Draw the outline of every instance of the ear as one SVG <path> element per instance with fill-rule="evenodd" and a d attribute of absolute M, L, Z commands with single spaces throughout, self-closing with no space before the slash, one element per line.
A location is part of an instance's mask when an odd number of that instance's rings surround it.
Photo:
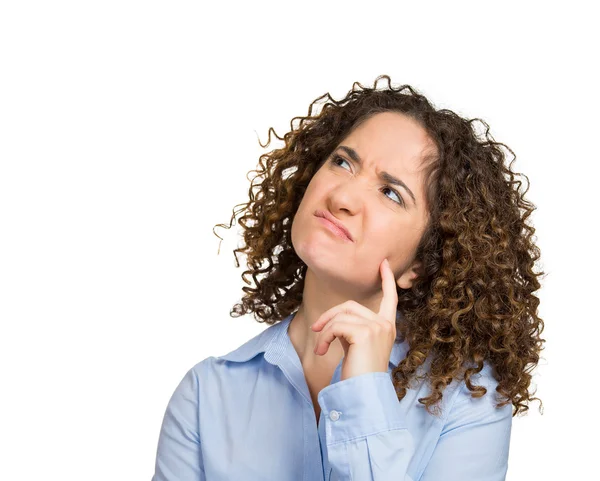
<path fill-rule="evenodd" d="M 396 282 L 399 287 L 403 289 L 407 289 L 411 288 L 415 279 L 421 275 L 422 263 L 419 261 L 414 261 L 409 268 L 404 271 L 399 278 L 397 278 Z"/>

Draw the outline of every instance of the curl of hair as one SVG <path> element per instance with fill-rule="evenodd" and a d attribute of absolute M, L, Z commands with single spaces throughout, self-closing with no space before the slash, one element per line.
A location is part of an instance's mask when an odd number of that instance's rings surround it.
<path fill-rule="evenodd" d="M 448 109 L 436 109 L 426 97 L 409 85 L 392 87 L 389 76 L 381 75 L 375 81 L 373 87 L 366 87 L 357 82 L 342 100 L 335 100 L 327 93 L 311 102 L 306 116 L 292 118 L 289 132 L 280 138 L 271 127 L 264 148 L 271 143 L 271 132 L 285 145 L 260 156 L 258 168 L 249 188 L 249 202 L 235 205 L 229 226 L 220 223 L 215 226 L 230 228 L 239 213 L 245 245 L 233 251 L 239 268 L 237 253 L 246 253 L 248 269 L 242 273 L 245 295 L 229 313 L 234 318 L 253 312 L 256 320 L 272 325 L 296 311 L 302 301 L 306 265 L 296 254 L 291 241 L 292 221 L 312 177 L 341 141 L 362 122 L 380 112 L 398 112 L 415 120 L 427 131 L 437 150 L 425 156 L 426 202 L 430 216 L 415 257 L 422 262 L 422 271 L 409 290 L 398 287 L 398 310 L 401 315 L 397 325 L 398 341 L 408 340 L 409 349 L 405 358 L 391 371 L 399 401 L 404 397 L 414 378 L 428 379 L 432 395 L 418 400 L 435 415 L 445 388 L 454 379 L 463 380 L 474 398 L 486 395 L 486 389 L 473 383 L 472 376 L 482 371 L 485 361 L 492 365 L 500 398 L 497 407 L 513 403 L 513 416 L 528 410 L 528 401 L 539 400 L 527 392 L 545 340 L 539 337 L 544 328 L 543 320 L 537 316 L 539 298 L 533 293 L 541 287 L 538 278 L 545 273 L 533 271 L 540 252 L 533 239 L 535 229 L 526 222 L 536 206 L 523 198 L 529 187 L 528 176 L 510 171 L 516 155 L 506 145 L 494 141 L 485 122 L 479 119 L 465 119 Z M 429 358 L 430 362 L 426 376 L 418 377 L 417 371 Z M 506 166 L 502 146 L 514 156 L 512 162 Z M 521 193 L 522 182 L 515 177 L 524 175 L 528 187 Z M 476 131 L 477 120 L 486 128 L 483 136 Z M 387 88 L 377 88 L 380 79 L 387 79 Z M 324 103 L 318 113 L 312 110 L 324 98 Z"/>

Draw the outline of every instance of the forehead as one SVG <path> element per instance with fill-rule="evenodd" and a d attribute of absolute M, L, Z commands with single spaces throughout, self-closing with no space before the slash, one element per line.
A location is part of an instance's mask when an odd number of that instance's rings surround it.
<path fill-rule="evenodd" d="M 356 150 L 366 164 L 375 163 L 387 169 L 393 169 L 394 165 L 396 169 L 416 171 L 426 150 L 431 147 L 432 143 L 425 130 L 416 121 L 405 115 L 394 112 L 385 112 L 376 114 L 366 120 L 356 127 L 340 144 L 351 146 Z"/>

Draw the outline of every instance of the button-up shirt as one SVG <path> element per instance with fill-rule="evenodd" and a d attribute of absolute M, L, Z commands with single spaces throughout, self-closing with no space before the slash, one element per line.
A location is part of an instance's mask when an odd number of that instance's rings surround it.
<path fill-rule="evenodd" d="M 507 470 L 512 418 L 512 403 L 496 409 L 495 380 L 489 363 L 485 362 L 483 371 L 471 377 L 473 383 L 485 387 L 488 393 L 480 398 L 472 398 L 463 380 L 453 380 L 443 391 L 440 416 L 429 414 L 418 400 L 432 392 L 424 380 L 416 381 L 399 402 L 391 377 L 391 370 L 405 357 L 408 350 L 407 342 L 395 342 L 391 353 L 388 372 L 372 372 L 341 380 L 341 360 L 331 381 L 317 396 L 321 411 L 318 426 L 312 400 L 300 360 L 289 336 L 288 328 L 294 314 L 290 314 L 225 356 L 205 358 L 186 372 L 169 400 L 160 430 L 153 481 L 388 481 L 463 481 L 467 480 L 504 481 Z"/>

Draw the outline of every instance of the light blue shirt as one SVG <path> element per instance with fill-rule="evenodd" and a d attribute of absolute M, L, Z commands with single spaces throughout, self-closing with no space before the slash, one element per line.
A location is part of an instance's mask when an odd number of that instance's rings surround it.
<path fill-rule="evenodd" d="M 486 387 L 487 393 L 482 398 L 472 399 L 464 381 L 453 381 L 444 389 L 440 417 L 429 414 L 418 400 L 431 392 L 425 381 L 418 381 L 399 402 L 389 373 L 405 357 L 408 350 L 407 341 L 393 344 L 388 372 L 373 372 L 341 380 L 341 360 L 329 385 L 320 391 L 318 398 L 321 411 L 317 428 L 315 412 L 300 360 L 289 338 L 288 327 L 295 314 L 291 314 L 225 356 L 207 358 L 193 366 L 179 383 L 168 403 L 159 436 L 153 481 L 334 481 L 408 481 L 501 481 L 506 477 L 512 419 L 512 404 L 495 409 L 495 389 L 497 384 L 487 361 L 482 372 L 472 377 L 474 383 Z"/>

